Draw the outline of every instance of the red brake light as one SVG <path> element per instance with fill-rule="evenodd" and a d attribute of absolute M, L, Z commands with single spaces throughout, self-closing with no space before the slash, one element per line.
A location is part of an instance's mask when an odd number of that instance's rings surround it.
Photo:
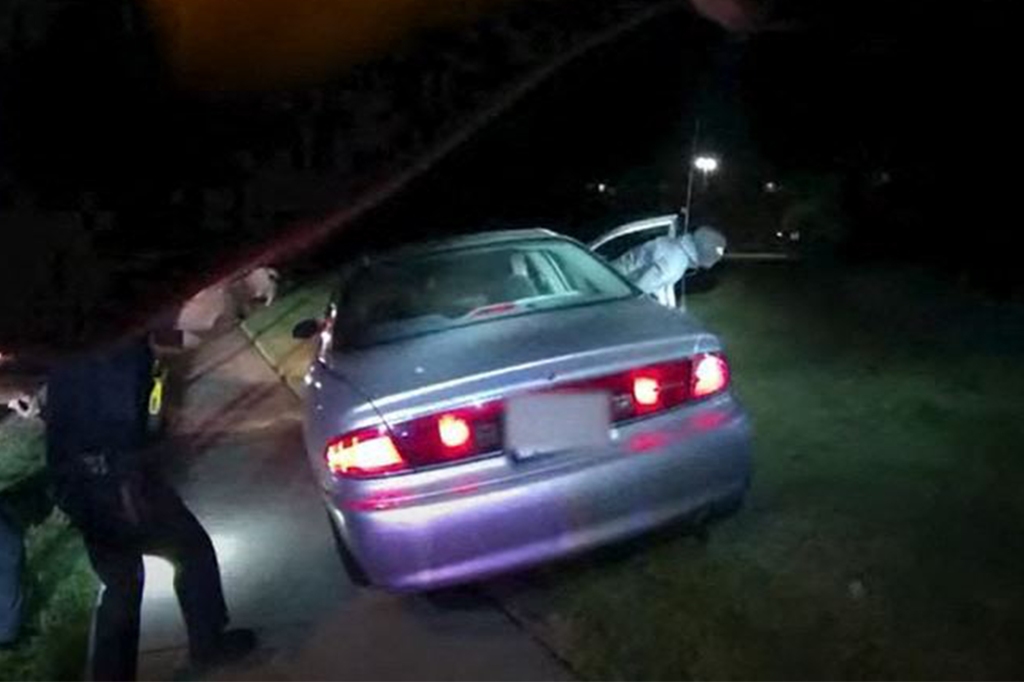
<path fill-rule="evenodd" d="M 499 400 L 471 406 L 461 407 L 438 414 L 429 415 L 390 425 L 396 448 L 400 451 L 405 462 L 411 467 L 426 466 L 460 460 L 501 450 L 503 446 L 502 431 L 503 402 Z"/>
<path fill-rule="evenodd" d="M 460 407 L 438 414 L 431 414 L 382 427 L 360 430 L 332 440 L 324 453 L 332 473 L 348 477 L 365 477 L 457 461 L 501 451 L 503 447 L 504 400 L 494 400 L 485 403 Z M 692 400 L 710 396 L 725 389 L 729 382 L 729 368 L 725 357 L 715 352 L 659 363 L 600 377 L 561 384 L 551 390 L 602 391 L 610 395 L 612 422 L 622 422 L 672 409 Z M 650 447 L 640 442 L 637 448 Z"/>
<path fill-rule="evenodd" d="M 354 432 L 329 441 L 324 454 L 331 473 L 353 477 L 371 476 L 403 469 L 407 466 L 385 428 L 381 427 Z"/>
<path fill-rule="evenodd" d="M 656 378 L 643 376 L 634 377 L 632 391 L 634 399 L 640 406 L 651 407 L 658 405 L 661 399 L 661 387 L 659 382 Z"/>
<path fill-rule="evenodd" d="M 445 447 L 453 449 L 463 447 L 468 444 L 472 436 L 470 426 L 465 419 L 453 414 L 445 414 L 439 418 L 437 424 L 438 432 L 441 442 Z"/>
<path fill-rule="evenodd" d="M 723 356 L 716 354 L 703 354 L 695 357 L 693 363 L 692 385 L 691 392 L 693 398 L 702 398 L 721 391 L 729 384 L 729 371 L 728 364 Z"/>

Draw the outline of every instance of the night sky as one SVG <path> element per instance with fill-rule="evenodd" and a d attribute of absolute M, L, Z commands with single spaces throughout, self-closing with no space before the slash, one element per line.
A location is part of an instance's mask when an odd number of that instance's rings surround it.
<path fill-rule="evenodd" d="M 403 192 L 320 248 L 322 262 L 371 242 L 393 243 L 440 233 L 541 224 L 585 239 L 628 219 L 677 209 L 681 205 L 696 120 L 701 122 L 700 150 L 720 155 L 723 169 L 698 195 L 693 214 L 743 241 L 774 230 L 779 214 L 760 191 L 765 181 L 813 180 L 833 188 L 862 253 L 925 261 L 946 270 L 964 267 L 1012 275 L 1014 231 L 1004 212 L 1015 191 L 1007 172 L 1013 81 L 1005 3 L 987 1 L 954 8 L 919 2 L 779 3 L 764 32 L 731 34 L 683 6 L 566 67 Z M 160 23 L 133 36 L 93 40 L 110 26 L 110 18 L 91 10 L 56 24 L 49 45 L 19 63 L 6 63 L 3 78 L 3 163 L 9 180 L 45 187 L 54 206 L 72 208 L 82 187 L 112 191 L 141 226 L 110 241 L 127 254 L 190 243 L 187 228 L 165 229 L 149 218 L 150 206 L 172 186 L 231 182 L 232 169 L 225 159 L 263 134 L 243 105 L 225 115 L 172 88 L 175 55 L 169 59 Z M 285 221 L 260 239 L 284 238 L 290 223 Z M 605 195 L 592 191 L 598 181 L 615 189 Z M 210 72 L 240 68 L 237 59 Z"/>
<path fill-rule="evenodd" d="M 803 13 L 779 30 L 740 39 L 682 13 L 600 52 L 564 74 L 445 166 L 422 193 L 404 199 L 428 220 L 475 224 L 486 220 L 547 218 L 587 234 L 594 224 L 668 208 L 679 199 L 695 116 L 702 120 L 702 148 L 723 156 L 723 183 L 757 188 L 765 179 L 797 173 L 841 173 L 857 176 L 862 183 L 891 184 L 885 191 L 918 216 L 895 235 L 911 249 L 931 249 L 927 236 L 956 230 L 945 185 L 969 144 L 977 162 L 995 165 L 1003 123 L 1008 63 L 999 53 L 1007 48 L 997 40 L 999 9 L 992 3 L 960 11 L 905 5 L 898 13 L 879 2 L 832 13 Z M 626 184 L 637 175 L 649 186 L 666 182 L 670 189 L 593 206 L 592 217 L 580 202 L 588 200 L 582 184 L 597 180 Z M 961 173 L 956 183 L 966 189 L 977 178 Z M 469 199 L 464 189 L 467 182 L 475 187 Z M 933 200 L 944 195 L 941 211 Z M 993 207 L 974 206 L 976 213 Z"/>

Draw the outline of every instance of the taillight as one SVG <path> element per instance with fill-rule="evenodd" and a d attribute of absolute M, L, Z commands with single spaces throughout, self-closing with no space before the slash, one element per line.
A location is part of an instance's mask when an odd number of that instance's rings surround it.
<path fill-rule="evenodd" d="M 366 477 L 457 461 L 501 451 L 504 446 L 504 405 L 501 399 L 394 423 L 390 426 L 360 430 L 329 441 L 325 455 L 330 469 L 335 474 L 348 477 Z M 725 389 L 729 382 L 729 367 L 724 357 L 716 353 L 704 353 L 693 357 L 655 364 L 600 377 L 562 384 L 552 389 L 556 391 L 598 391 L 609 394 L 612 422 L 622 422 L 672 409 L 692 400 L 708 397 Z"/>
<path fill-rule="evenodd" d="M 655 378 L 651 377 L 640 376 L 633 380 L 632 392 L 635 402 L 641 406 L 650 407 L 657 406 L 661 398 L 661 389 L 659 381 Z"/>
<path fill-rule="evenodd" d="M 325 455 L 331 473 L 352 477 L 360 477 L 373 476 L 400 470 L 406 468 L 407 464 L 395 446 L 394 442 L 384 427 L 357 431 L 331 440 L 327 444 Z"/>
<path fill-rule="evenodd" d="M 690 367 L 689 361 L 684 359 L 657 364 L 633 370 L 626 375 L 631 387 L 633 403 L 629 412 L 620 415 L 620 419 L 646 415 L 678 406 L 684 403 L 689 397 Z"/>
<path fill-rule="evenodd" d="M 464 407 L 393 424 L 391 431 L 397 447 L 410 466 L 424 466 L 468 458 L 501 450 L 503 446 L 503 401 L 492 401 Z"/>
<path fill-rule="evenodd" d="M 503 446 L 502 425 L 503 406 L 500 400 L 396 423 L 390 429 L 384 426 L 361 430 L 330 440 L 325 453 L 330 472 L 345 477 L 369 477 L 419 467 L 449 462 L 501 450 Z"/>
<path fill-rule="evenodd" d="M 437 420 L 437 427 L 440 440 L 442 445 L 450 449 L 456 449 L 464 447 L 469 443 L 472 437 L 471 427 L 467 420 L 457 415 L 449 414 L 444 414 Z"/>
<path fill-rule="evenodd" d="M 729 382 L 729 366 L 724 356 L 712 353 L 695 356 L 693 360 L 691 395 L 695 399 L 709 396 L 724 390 Z"/>

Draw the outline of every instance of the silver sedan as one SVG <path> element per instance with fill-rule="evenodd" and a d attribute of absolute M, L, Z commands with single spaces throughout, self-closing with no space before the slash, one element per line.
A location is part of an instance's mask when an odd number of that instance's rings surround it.
<path fill-rule="evenodd" d="M 346 567 L 355 580 L 396 591 L 430 589 L 475 580 L 569 555 L 637 535 L 674 520 L 707 518 L 738 508 L 749 485 L 751 429 L 746 413 L 731 394 L 729 366 L 718 339 L 690 316 L 644 297 L 605 262 L 576 241 L 545 230 L 488 233 L 402 249 L 348 264 L 324 320 L 307 320 L 294 328 L 297 338 L 318 336 L 318 352 L 306 376 L 305 442 Z"/>

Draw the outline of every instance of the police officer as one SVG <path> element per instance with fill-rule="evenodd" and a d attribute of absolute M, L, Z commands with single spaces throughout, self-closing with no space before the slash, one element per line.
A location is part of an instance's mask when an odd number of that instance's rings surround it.
<path fill-rule="evenodd" d="M 228 618 L 215 551 L 206 531 L 157 471 L 148 439 L 148 400 L 152 385 L 153 353 L 146 334 L 66 358 L 52 365 L 47 373 L 43 412 L 46 428 L 46 456 L 56 502 L 81 532 L 90 561 L 102 584 L 90 646 L 91 675 L 93 679 L 128 680 L 136 676 L 143 577 L 142 555 L 149 554 L 165 557 L 176 566 L 175 589 L 184 617 L 194 672 L 241 657 L 255 647 L 255 633 L 242 629 L 227 630 Z M 216 285 L 189 300 L 171 324 L 191 347 L 203 334 L 224 329 L 238 318 L 253 299 L 269 304 L 276 292 L 277 272 L 260 268 L 242 278 Z M 16 375 L 8 365 L 0 375 L 0 398 L 14 402 L 39 394 L 38 370 Z M 16 613 L 21 594 L 15 588 L 19 570 L 4 571 L 11 587 L 5 591 L 0 585 L 0 600 L 8 594 L 12 613 Z M 12 569 L 22 566 L 17 552 L 6 551 Z"/>
<path fill-rule="evenodd" d="M 191 663 L 198 669 L 236 659 L 255 647 L 255 636 L 250 630 L 227 630 L 228 618 L 215 551 L 207 533 L 179 497 L 161 478 L 147 454 L 147 400 L 151 385 L 153 357 L 147 338 L 137 338 L 67 359 L 49 372 L 46 408 L 47 462 L 53 481 L 55 501 L 82 533 L 90 561 L 103 586 L 96 613 L 90 651 L 93 679 L 129 680 L 135 677 L 138 649 L 141 601 L 144 578 L 142 556 L 148 553 L 168 558 L 176 568 L 174 586 L 185 619 Z"/>
<path fill-rule="evenodd" d="M 687 234 L 677 237 L 661 237 L 644 243 L 628 251 L 613 262 L 613 265 L 645 293 L 655 293 L 680 281 L 689 269 L 703 268 L 708 269 L 717 263 L 724 255 L 727 240 L 721 233 L 709 227 L 701 227 L 692 234 Z"/>
<path fill-rule="evenodd" d="M 153 353 L 147 337 L 132 339 L 68 359 L 49 371 L 45 408 L 48 464 L 54 484 L 55 500 L 80 530 L 93 567 L 104 586 L 96 612 L 91 647 L 92 678 L 126 680 L 135 678 L 138 649 L 141 601 L 144 577 L 142 555 L 151 554 L 168 558 L 176 568 L 174 587 L 183 613 L 194 672 L 239 658 L 255 647 L 255 633 L 244 629 L 227 629 L 228 617 L 215 550 L 207 533 L 179 497 L 160 476 L 147 443 L 148 398 L 152 387 Z M 222 329 L 236 321 L 254 298 L 269 305 L 276 291 L 276 272 L 259 274 L 262 268 L 237 281 L 215 285 L 187 302 L 171 325 L 194 343 L 205 333 Z"/>

